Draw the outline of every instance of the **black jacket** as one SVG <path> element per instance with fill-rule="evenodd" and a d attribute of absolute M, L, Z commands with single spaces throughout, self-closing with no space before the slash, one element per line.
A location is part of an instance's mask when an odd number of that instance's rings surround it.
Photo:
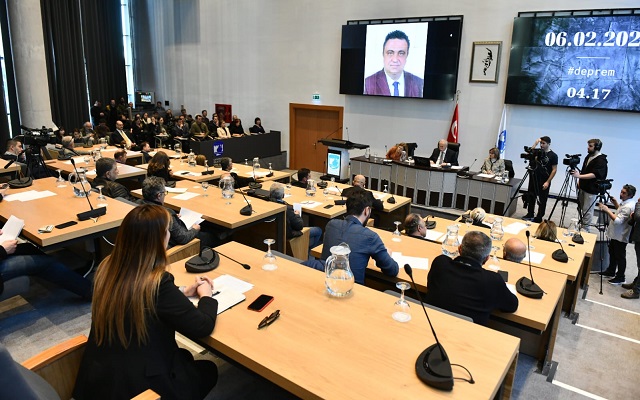
<path fill-rule="evenodd" d="M 196 238 L 199 232 L 196 230 L 186 226 L 183 221 L 179 218 L 177 212 L 170 208 L 166 207 L 165 208 L 169 213 L 171 217 L 169 247 L 170 248 L 177 245 L 183 245 L 188 243 L 195 238 Z M 136 202 L 139 204 L 143 204 L 160 205 L 165 206 L 158 202 L 140 199 Z"/>
<path fill-rule="evenodd" d="M 137 339 L 133 339 L 126 350 L 117 340 L 111 344 L 96 345 L 92 327 L 78 374 L 73 395 L 75 399 L 129 399 L 150 388 L 160 395 L 163 399 L 201 399 L 202 395 L 198 390 L 200 375 L 195 362 L 188 351 L 178 348 L 175 338 L 176 331 L 190 338 L 200 338 L 211 334 L 216 323 L 218 303 L 215 299 L 208 297 L 200 298 L 197 309 L 179 290 L 174 283 L 174 278 L 170 273 L 165 272 L 160 283 L 155 311 L 157 316 L 147 315 L 148 342 L 138 346 Z M 210 377 L 214 383 L 218 377 Z"/>
<path fill-rule="evenodd" d="M 591 194 L 598 194 L 598 188 L 597 181 L 600 180 L 606 179 L 608 171 L 608 166 L 607 155 L 601 154 L 596 157 L 587 165 L 587 157 L 585 157 L 581 171 L 582 174 L 594 173 L 596 179 L 579 179 L 578 185 L 581 190 Z"/>
<path fill-rule="evenodd" d="M 93 179 L 91 184 L 92 188 L 96 188 L 97 186 L 102 185 L 102 194 L 109 197 L 114 198 L 120 197 L 132 202 L 136 202 L 137 199 L 131 195 L 130 191 L 123 185 L 117 182 L 109 180 L 103 177 Z"/>
<path fill-rule="evenodd" d="M 451 164 L 453 166 L 458 166 L 458 152 L 451 150 L 452 149 L 447 149 L 445 153 L 444 162 L 445 163 Z M 435 163 L 438 159 L 440 155 L 440 151 L 437 147 L 435 150 L 434 148 L 432 155 L 428 158 Z"/>
<path fill-rule="evenodd" d="M 367 197 L 368 197 L 372 204 L 373 209 L 377 211 L 382 211 L 384 207 L 382 200 L 375 199 L 372 192 L 368 190 L 355 186 L 353 187 L 346 188 L 341 192 L 341 196 L 347 198 L 351 195 L 358 190 L 363 190 L 367 193 Z"/>

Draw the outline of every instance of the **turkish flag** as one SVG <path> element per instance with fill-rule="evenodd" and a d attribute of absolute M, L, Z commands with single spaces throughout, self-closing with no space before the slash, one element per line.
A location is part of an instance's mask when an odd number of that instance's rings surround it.
<path fill-rule="evenodd" d="M 458 143 L 458 104 L 456 104 L 449 129 L 447 141 L 451 143 Z"/>

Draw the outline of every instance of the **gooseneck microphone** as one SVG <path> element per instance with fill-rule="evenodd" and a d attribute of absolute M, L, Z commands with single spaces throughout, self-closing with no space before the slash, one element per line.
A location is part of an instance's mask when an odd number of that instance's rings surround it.
<path fill-rule="evenodd" d="M 553 230 L 550 231 L 553 233 L 554 238 L 553 238 L 556 243 L 560 244 L 560 249 L 555 250 L 552 254 L 552 258 L 557 261 L 560 262 L 564 263 L 568 263 L 568 258 L 569 258 L 567 254 L 564 250 L 562 243 L 557 237 L 556 232 Z"/>
<path fill-rule="evenodd" d="M 516 283 L 516 291 L 520 294 L 528 298 L 541 299 L 544 293 L 542 289 L 534 282 L 532 274 L 531 258 L 529 249 L 529 270 L 531 279 L 524 277 L 520 278 Z M 529 247 L 530 239 L 530 233 L 527 229 L 526 234 L 527 240 L 527 244 Z"/>
<path fill-rule="evenodd" d="M 418 378 L 426 384 L 437 389 L 448 391 L 452 391 L 454 383 L 450 360 L 438 339 L 414 280 L 411 268 L 409 264 L 404 264 L 404 270 L 410 278 L 427 319 L 436 342 L 423 351 L 417 358 L 415 366 Z M 473 379 L 469 382 L 473 384 Z"/>
<path fill-rule="evenodd" d="M 471 169 L 476 162 L 477 160 L 477 158 L 475 158 L 471 165 L 469 167 L 467 171 L 462 171 L 459 173 L 457 175 L 462 178 L 467 178 L 471 176 Z"/>
<path fill-rule="evenodd" d="M 76 174 L 80 183 L 82 189 L 88 202 L 90 207 L 90 211 L 79 213 L 77 215 L 78 220 L 81 221 L 87 220 L 91 218 L 96 218 L 102 216 L 106 214 L 106 207 L 99 207 L 94 209 L 91 204 L 88 193 L 85 189 L 75 164 L 75 161 L 72 157 L 70 160 Z"/>
<path fill-rule="evenodd" d="M 250 216 L 252 213 L 253 212 L 252 207 L 250 203 L 247 199 L 243 191 L 241 189 L 240 192 L 242 195 L 247 205 L 240 209 L 240 214 L 246 216 Z"/>
<path fill-rule="evenodd" d="M 15 159 L 11 159 L 4 167 L 5 169 L 12 165 L 13 163 L 18 161 L 21 155 L 22 156 L 24 154 L 25 150 L 23 150 L 18 154 L 17 154 Z"/>
<path fill-rule="evenodd" d="M 434 229 L 436 226 L 436 221 L 429 221 L 429 218 L 434 216 L 432 215 L 427 215 L 425 219 L 425 225 L 427 229 Z"/>
<path fill-rule="evenodd" d="M 226 255 L 221 253 L 222 252 L 217 251 L 218 254 L 240 265 L 245 269 L 248 270 L 252 267 L 245 263 L 242 263 Z"/>

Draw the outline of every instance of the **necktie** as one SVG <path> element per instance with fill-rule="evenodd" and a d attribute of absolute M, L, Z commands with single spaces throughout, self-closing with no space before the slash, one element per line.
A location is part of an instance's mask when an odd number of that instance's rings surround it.
<path fill-rule="evenodd" d="M 399 81 L 398 83 L 397 81 L 393 83 L 394 88 L 394 92 L 393 96 L 396 97 L 400 96 L 399 95 L 399 88 L 398 90 Z"/>
<path fill-rule="evenodd" d="M 131 141 L 124 131 L 120 131 L 121 135 L 125 142 L 126 148 L 129 149 L 131 148 L 132 143 Z"/>
<path fill-rule="evenodd" d="M 444 152 L 441 151 L 438 160 L 437 164 L 442 164 L 444 159 Z"/>

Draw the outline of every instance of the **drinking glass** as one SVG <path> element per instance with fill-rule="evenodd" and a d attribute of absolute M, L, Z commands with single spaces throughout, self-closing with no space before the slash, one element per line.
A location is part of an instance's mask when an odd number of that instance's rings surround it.
<path fill-rule="evenodd" d="M 61 174 L 62 170 L 61 169 L 57 169 L 58 175 L 59 175 L 57 179 L 57 187 L 66 187 L 66 181 L 62 178 Z"/>
<path fill-rule="evenodd" d="M 401 298 L 394 303 L 394 311 L 392 315 L 393 319 L 399 322 L 407 322 L 411 320 L 410 308 L 409 304 L 405 299 L 405 290 L 409 289 L 410 285 L 406 282 L 396 282 L 396 287 L 401 290 Z"/>
<path fill-rule="evenodd" d="M 469 232 L 470 228 L 473 223 L 473 218 L 472 218 L 469 216 L 465 218 L 466 231 Z"/>
<path fill-rule="evenodd" d="M 201 183 L 201 186 L 204 192 L 203 197 L 208 197 L 207 190 L 209 186 L 209 182 L 205 181 Z"/>
<path fill-rule="evenodd" d="M 84 163 L 88 165 L 90 164 L 91 158 L 89 155 L 85 155 L 83 159 Z"/>
<path fill-rule="evenodd" d="M 396 242 L 400 242 L 401 240 L 401 233 L 399 230 L 399 225 L 402 223 L 399 221 L 394 221 L 394 223 L 396 226 L 396 228 L 394 232 L 393 231 L 393 236 L 392 240 Z"/>
<path fill-rule="evenodd" d="M 103 195 L 102 190 L 104 187 L 104 185 L 99 185 L 95 187 L 97 188 L 99 192 L 99 196 L 97 197 L 98 201 L 97 207 L 106 207 L 107 205 L 106 201 L 105 203 L 106 197 Z"/>
<path fill-rule="evenodd" d="M 500 270 L 499 261 L 498 257 L 497 256 L 497 251 L 501 249 L 500 248 L 499 246 L 492 246 L 492 249 L 493 253 L 490 262 L 489 269 L 496 271 Z"/>
<path fill-rule="evenodd" d="M 268 271 L 272 271 L 277 269 L 277 260 L 271 251 L 271 245 L 275 243 L 275 239 L 264 239 L 264 243 L 268 245 L 268 249 L 266 253 L 263 258 L 263 262 L 262 269 Z"/>
<path fill-rule="evenodd" d="M 388 185 L 386 184 L 385 183 L 383 193 L 388 193 L 388 188 L 387 190 Z"/>
<path fill-rule="evenodd" d="M 248 165 L 248 160 L 246 157 L 244 160 L 244 164 L 247 165 Z"/>

